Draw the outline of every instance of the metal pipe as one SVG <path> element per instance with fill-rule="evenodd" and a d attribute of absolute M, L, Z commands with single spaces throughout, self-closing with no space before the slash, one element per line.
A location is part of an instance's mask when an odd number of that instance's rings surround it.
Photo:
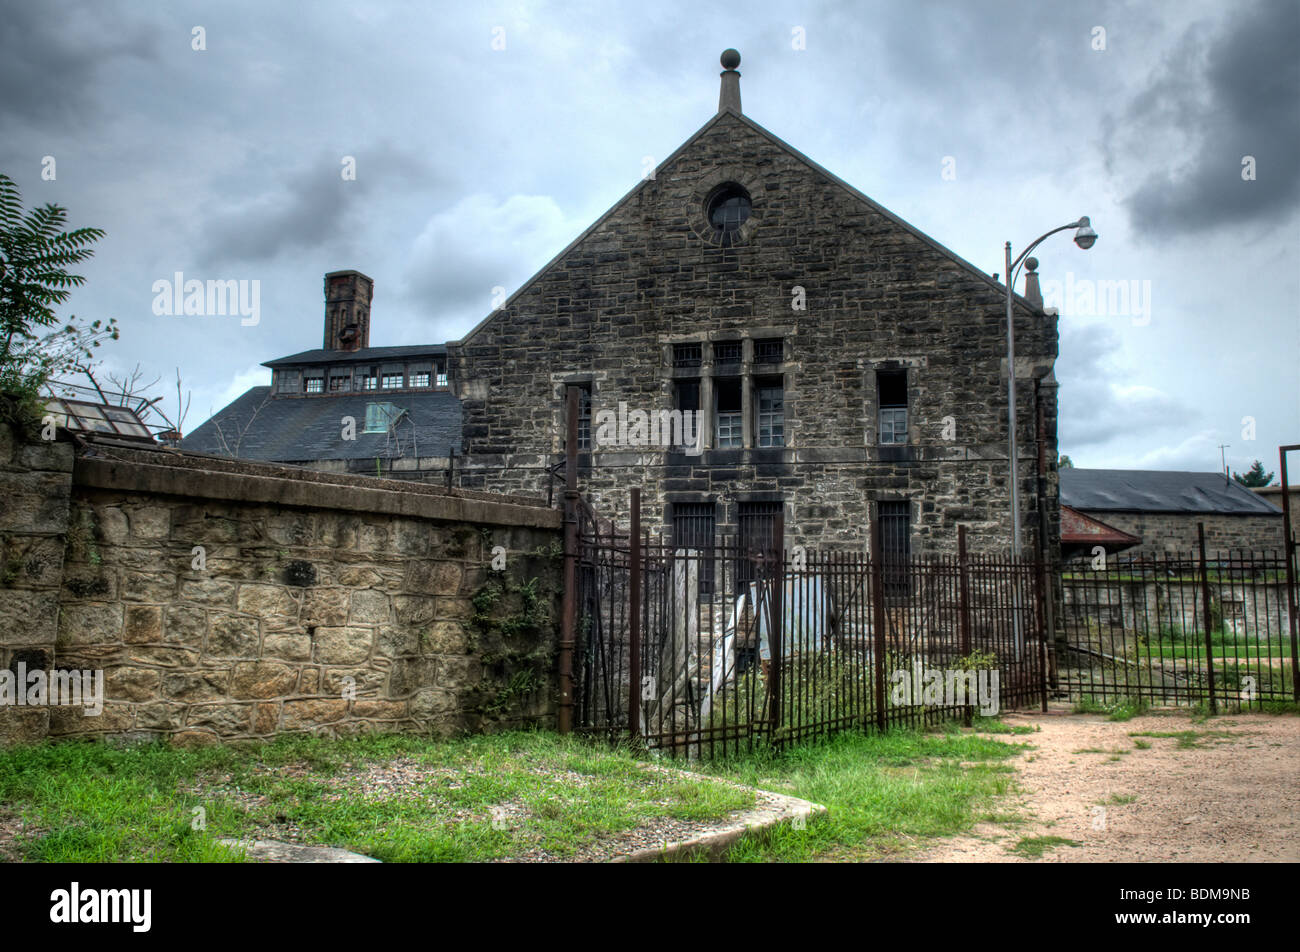
<path fill-rule="evenodd" d="M 577 507 L 579 496 L 577 485 L 578 387 L 569 384 L 566 396 L 566 476 L 564 530 L 564 589 L 561 634 L 557 657 L 559 698 L 557 725 L 559 734 L 571 733 L 574 701 L 573 682 L 573 659 L 576 625 L 576 591 L 578 548 L 578 518 Z"/>
<path fill-rule="evenodd" d="M 630 608 L 629 627 L 629 697 L 628 714 L 629 738 L 636 739 L 640 729 L 639 722 L 642 699 L 641 688 L 641 583 L 642 561 L 641 538 L 641 489 L 635 486 L 630 492 L 629 604 Z"/>

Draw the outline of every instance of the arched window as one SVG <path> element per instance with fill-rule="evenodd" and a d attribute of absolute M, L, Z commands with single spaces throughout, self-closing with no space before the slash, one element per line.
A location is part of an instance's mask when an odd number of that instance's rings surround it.
<path fill-rule="evenodd" d="M 740 186 L 734 183 L 729 183 L 718 188 L 708 202 L 707 209 L 708 218 L 714 233 L 724 247 L 733 244 L 740 229 L 750 216 L 751 210 L 751 200 L 749 194 Z"/>

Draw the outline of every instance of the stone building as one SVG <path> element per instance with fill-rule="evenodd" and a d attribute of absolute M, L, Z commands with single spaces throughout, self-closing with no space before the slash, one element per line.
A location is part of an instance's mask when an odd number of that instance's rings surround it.
<path fill-rule="evenodd" d="M 1061 504 L 1140 540 L 1140 544 L 1126 547 L 1123 559 L 1170 553 L 1187 554 L 1198 547 L 1198 524 L 1204 524 L 1207 552 L 1247 549 L 1256 553 L 1282 549 L 1281 509 L 1220 473 L 1065 468 L 1060 471 Z"/>
<path fill-rule="evenodd" d="M 582 390 L 580 485 L 599 511 L 626 525 L 628 489 L 643 488 L 644 522 L 686 536 L 762 532 L 776 506 L 785 508 L 787 543 L 861 548 L 877 513 L 898 551 L 952 552 L 959 524 L 969 527 L 972 547 L 1001 552 L 1009 546 L 1005 287 L 753 122 L 741 109 L 737 53 L 727 51 L 718 112 L 638 185 L 459 342 L 447 347 L 464 414 L 464 485 L 526 493 L 546 486 L 545 468 L 562 460 L 564 389 L 573 384 Z M 1021 493 L 1028 546 L 1037 545 L 1037 410 L 1042 409 L 1045 459 L 1056 461 L 1056 318 L 1017 295 L 1016 317 Z M 639 445 L 634 416 L 675 410 L 700 415 L 700 445 L 687 453 L 663 432 Z M 1045 467 L 1049 544 L 1058 537 L 1055 472 Z M 601 414 L 621 424 L 601 432 Z"/>
<path fill-rule="evenodd" d="M 451 455 L 461 444 L 461 409 L 447 378 L 447 347 L 440 345 L 369 347 L 372 279 L 354 270 L 326 273 L 323 347 L 264 362 L 272 371 L 271 385 L 252 388 L 189 435 L 182 444 L 186 450 L 269 462 L 290 463 L 330 472 L 353 472 L 396 478 L 420 478 L 434 473 L 442 481 Z"/>
<path fill-rule="evenodd" d="M 263 401 L 267 408 L 247 428 L 240 456 L 364 470 L 379 454 L 383 473 L 436 480 L 446 473 L 445 444 L 458 444 L 454 486 L 546 497 L 563 465 L 566 388 L 581 392 L 579 482 L 599 514 L 627 527 L 629 489 L 643 489 L 643 522 L 697 544 L 725 535 L 770 533 L 773 512 L 784 511 L 787 545 L 862 549 L 876 518 L 895 553 L 952 552 L 960 524 L 968 527 L 972 549 L 1005 552 L 1010 543 L 1005 287 L 755 123 L 741 110 L 739 54 L 726 52 L 717 113 L 631 191 L 461 340 L 404 354 L 368 347 L 369 279 L 364 320 L 332 318 L 328 281 L 325 348 L 271 362 L 274 393 L 252 393 L 217 415 L 230 428 Z M 1031 260 L 1026 297 L 1015 296 L 1019 459 L 1025 547 L 1039 546 L 1040 484 L 1048 547 L 1058 546 L 1056 317 L 1042 311 Z M 340 414 L 370 415 L 376 373 L 383 391 L 386 360 L 445 362 L 446 391 L 412 389 L 409 364 L 391 401 L 417 422 L 442 427 L 385 465 L 373 442 L 344 448 L 336 432 Z M 223 453 L 207 423 L 185 447 Z M 419 417 L 422 398 L 447 400 Z"/>

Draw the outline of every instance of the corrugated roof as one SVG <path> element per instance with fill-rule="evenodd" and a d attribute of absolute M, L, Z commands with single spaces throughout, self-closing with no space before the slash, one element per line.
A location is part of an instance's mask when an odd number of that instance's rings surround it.
<path fill-rule="evenodd" d="M 1061 510 L 1060 537 L 1063 545 L 1081 545 L 1100 544 L 1117 550 L 1141 544 L 1141 538 L 1125 532 L 1062 504 Z"/>
<path fill-rule="evenodd" d="M 274 368 L 284 366 L 306 364 L 337 364 L 381 361 L 387 359 L 446 355 L 446 345 L 427 344 L 363 348 L 356 351 L 343 351 L 327 349 L 311 350 L 265 362 L 263 366 Z"/>
<path fill-rule="evenodd" d="M 449 391 L 393 393 L 378 399 L 376 394 L 353 393 L 305 397 L 272 397 L 268 386 L 254 387 L 184 438 L 182 448 L 193 451 L 260 461 L 297 462 L 316 460 L 406 457 L 446 457 L 451 447 L 461 448 L 462 409 L 459 400 Z M 383 433 L 364 433 L 367 403 L 391 403 L 407 412 L 394 431 L 402 444 L 400 454 L 394 439 Z M 342 417 L 351 416 L 356 420 L 356 440 L 342 440 Z"/>
<path fill-rule="evenodd" d="M 1061 503 L 1078 510 L 1244 514 L 1268 515 L 1281 513 L 1280 509 L 1234 481 L 1226 481 L 1222 473 L 1064 468 L 1059 471 Z"/>

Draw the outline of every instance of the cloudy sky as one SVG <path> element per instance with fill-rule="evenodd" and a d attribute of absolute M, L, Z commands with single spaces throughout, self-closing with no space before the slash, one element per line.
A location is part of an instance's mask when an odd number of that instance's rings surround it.
<path fill-rule="evenodd" d="M 490 311 L 494 286 L 514 290 L 636 184 L 648 159 L 663 159 L 716 112 L 720 50 L 739 48 L 745 114 L 987 272 L 1003 272 L 1003 242 L 1020 248 L 1050 228 L 1089 214 L 1101 239 L 1084 253 L 1062 233 L 1039 247 L 1040 275 L 1061 288 L 1061 448 L 1081 467 L 1217 470 L 1221 443 L 1234 470 L 1259 457 L 1276 470 L 1277 444 L 1300 442 L 1300 60 L 1300 5 L 1293 2 L 861 2 L 340 3 L 137 3 L 0 0 L 0 169 L 18 182 L 25 202 L 66 205 L 72 223 L 107 229 L 65 313 L 120 321 L 122 339 L 103 348 L 105 373 L 141 368 L 168 383 L 178 369 L 193 397 L 187 431 L 253 384 L 270 381 L 261 361 L 320 346 L 324 272 L 353 267 L 375 278 L 371 342 L 376 346 L 457 340 Z M 154 283 L 179 271 L 188 278 L 260 281 L 260 318 L 154 315 Z M 1127 294 L 1090 294 L 1103 282 L 1123 282 Z"/>

